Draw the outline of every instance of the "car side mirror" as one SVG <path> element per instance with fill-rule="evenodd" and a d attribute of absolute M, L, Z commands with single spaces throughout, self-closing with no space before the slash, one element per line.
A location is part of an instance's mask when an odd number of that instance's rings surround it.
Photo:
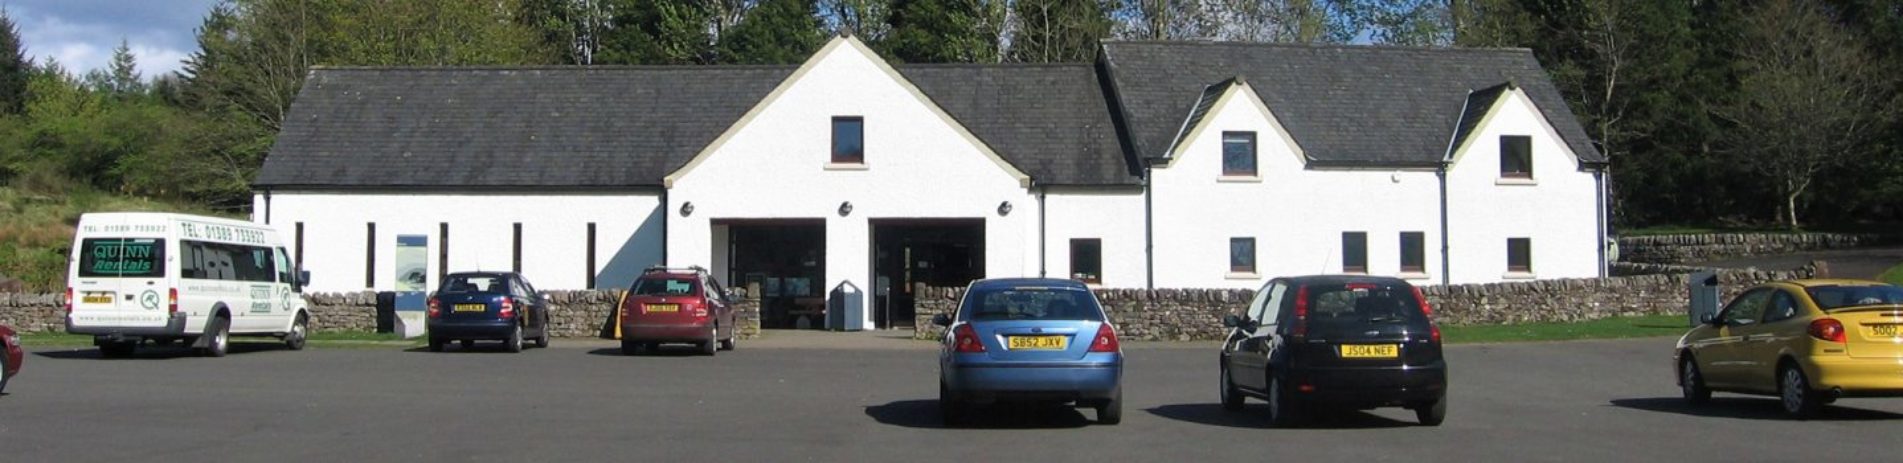
<path fill-rule="evenodd" d="M 736 294 L 734 290 L 730 288 L 723 288 L 721 292 L 724 299 L 731 301 L 737 299 Z"/>
<path fill-rule="evenodd" d="M 932 321 L 933 324 L 939 326 L 949 327 L 952 321 L 950 316 L 945 314 L 938 314 L 933 316 Z"/>
<path fill-rule="evenodd" d="M 1225 328 L 1237 328 L 1243 325 L 1242 317 L 1232 314 L 1223 316 L 1222 323 Z"/>
<path fill-rule="evenodd" d="M 306 286 L 309 284 L 311 277 L 311 272 L 307 270 L 299 270 L 295 278 L 297 286 L 301 287 Z"/>

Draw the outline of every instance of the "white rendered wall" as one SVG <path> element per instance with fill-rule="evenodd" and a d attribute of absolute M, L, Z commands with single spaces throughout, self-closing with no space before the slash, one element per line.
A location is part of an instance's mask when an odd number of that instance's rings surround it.
<path fill-rule="evenodd" d="M 1449 173 L 1449 228 L 1453 284 L 1491 282 L 1516 279 L 1590 278 L 1599 276 L 1600 242 L 1597 217 L 1597 186 L 1591 172 L 1583 170 L 1560 138 L 1549 129 L 1535 107 L 1519 91 L 1509 92 L 1490 118 L 1476 131 L 1464 152 L 1458 153 Z M 1531 136 L 1533 184 L 1518 184 L 1500 179 L 1499 137 L 1503 135 Z M 1507 239 L 1511 237 L 1531 237 L 1531 275 L 1507 275 Z"/>
<path fill-rule="evenodd" d="M 307 192 L 276 192 L 270 197 L 270 222 L 280 230 L 289 251 L 296 255 L 296 222 L 304 223 L 303 268 L 313 273 L 309 291 L 326 292 L 393 289 L 395 285 L 395 248 L 397 235 L 423 235 L 428 237 L 428 288 L 436 288 L 441 244 L 439 223 L 449 223 L 449 271 L 511 270 L 513 223 L 523 222 L 522 273 L 540 290 L 584 289 L 587 277 L 587 223 L 596 223 L 595 270 L 597 287 L 625 287 L 643 268 L 660 263 L 663 241 L 658 193 L 551 194 L 539 193 L 448 194 Z M 364 288 L 366 223 L 376 223 L 375 287 Z M 254 210 L 264 211 L 263 195 L 257 195 Z"/>
<path fill-rule="evenodd" d="M 1355 231 L 1367 232 L 1367 273 L 1375 275 L 1402 276 L 1418 284 L 1438 284 L 1440 274 L 1438 196 L 1438 181 L 1433 170 L 1375 170 L 1307 169 L 1290 144 L 1277 133 L 1250 93 L 1239 90 L 1204 117 L 1206 125 L 1169 166 L 1154 169 L 1155 280 L 1157 288 L 1258 288 L 1269 277 L 1342 273 L 1342 232 Z M 1258 180 L 1222 178 L 1222 134 L 1226 131 L 1256 132 Z M 1424 233 L 1424 273 L 1403 275 L 1400 269 L 1400 235 L 1402 231 Z M 1233 237 L 1256 238 L 1256 272 L 1250 275 L 1230 273 L 1229 239 Z"/>
<path fill-rule="evenodd" d="M 1139 188 L 1085 188 L 1061 187 L 1051 189 L 1045 196 L 1045 274 L 1052 278 L 1070 278 L 1070 240 L 1076 238 L 1094 238 L 1102 240 L 1102 280 L 1099 286 L 1107 288 L 1145 288 L 1146 273 L 1143 196 Z"/>
<path fill-rule="evenodd" d="M 854 44 L 842 43 L 815 57 L 793 83 L 710 154 L 674 181 L 667 196 L 668 265 L 712 265 L 715 258 L 713 222 L 740 219 L 823 219 L 825 223 L 825 283 L 821 290 L 829 291 L 846 283 L 867 292 L 872 288 L 870 220 L 957 218 L 985 220 L 986 277 L 1035 276 L 1036 201 L 1013 175 L 986 156 L 972 140 L 965 137 Z M 832 117 L 863 116 L 865 165 L 860 169 L 829 167 Z M 1014 205 L 1011 214 L 1001 216 L 998 205 L 1007 201 Z M 838 209 L 843 202 L 852 203 L 851 213 L 842 216 Z M 692 202 L 693 213 L 682 216 L 681 205 Z M 861 310 L 869 310 L 871 297 L 863 297 Z M 872 316 L 867 312 L 865 328 L 871 328 Z"/>

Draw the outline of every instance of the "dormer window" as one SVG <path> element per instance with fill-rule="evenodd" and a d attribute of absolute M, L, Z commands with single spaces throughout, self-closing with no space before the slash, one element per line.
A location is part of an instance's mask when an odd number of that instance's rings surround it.
<path fill-rule="evenodd" d="M 832 118 L 832 140 L 831 163 L 836 164 L 864 164 L 864 142 L 863 117 L 853 116 L 842 116 Z"/>
<path fill-rule="evenodd" d="M 1222 175 L 1226 177 L 1257 177 L 1256 132 L 1224 132 L 1222 140 L 1223 144 L 1223 166 Z"/>
<path fill-rule="evenodd" d="M 1531 137 L 1510 135 L 1500 137 L 1500 165 L 1502 178 L 1525 179 L 1532 179 Z"/>

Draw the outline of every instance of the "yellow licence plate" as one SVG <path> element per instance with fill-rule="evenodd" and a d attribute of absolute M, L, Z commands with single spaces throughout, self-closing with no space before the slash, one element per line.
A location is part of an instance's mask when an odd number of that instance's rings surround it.
<path fill-rule="evenodd" d="M 1881 337 L 1898 337 L 1898 325 L 1894 324 L 1882 324 L 1880 325 L 1871 325 L 1870 327 L 1874 336 Z"/>
<path fill-rule="evenodd" d="M 102 304 L 111 303 L 113 299 L 111 293 L 88 293 L 83 296 L 83 303 L 92 304 Z"/>
<path fill-rule="evenodd" d="M 456 304 L 453 308 L 453 312 L 483 312 L 487 310 L 487 304 Z"/>
<path fill-rule="evenodd" d="M 1342 358 L 1398 358 L 1398 345 L 1390 344 L 1384 344 L 1382 345 L 1344 345 L 1340 346 L 1340 353 Z"/>
<path fill-rule="evenodd" d="M 660 312 L 667 313 L 678 312 L 680 308 L 678 304 L 651 304 L 645 306 L 648 313 L 655 313 Z"/>
<path fill-rule="evenodd" d="M 1064 350 L 1067 346 L 1068 336 L 1012 336 L 1007 338 L 1008 343 L 1007 348 L 1013 350 Z"/>

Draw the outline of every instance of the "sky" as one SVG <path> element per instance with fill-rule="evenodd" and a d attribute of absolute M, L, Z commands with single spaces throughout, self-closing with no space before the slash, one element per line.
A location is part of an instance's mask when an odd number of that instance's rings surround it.
<path fill-rule="evenodd" d="M 180 69 L 182 61 L 197 49 L 194 32 L 205 16 L 220 0 L 0 0 L 0 4 L 17 27 L 26 54 L 38 63 L 51 56 L 74 75 L 82 75 L 91 69 L 105 69 L 113 51 L 123 39 L 133 52 L 138 71 L 147 79 Z"/>

